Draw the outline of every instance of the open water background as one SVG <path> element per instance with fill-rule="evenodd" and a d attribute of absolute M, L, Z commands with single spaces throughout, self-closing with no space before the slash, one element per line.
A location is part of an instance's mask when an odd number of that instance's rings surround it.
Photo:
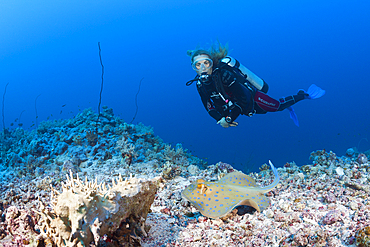
<path fill-rule="evenodd" d="M 50 119 L 71 118 L 83 109 L 90 107 L 97 111 L 101 81 L 101 67 L 98 54 L 98 41 L 101 45 L 103 63 L 105 68 L 102 104 L 113 108 L 114 112 L 128 122 L 132 121 L 136 110 L 135 99 L 139 86 L 139 81 L 144 77 L 138 97 L 138 113 L 133 123 L 141 122 L 154 128 L 155 134 L 173 145 L 180 143 L 198 157 L 207 159 L 211 164 L 220 161 L 232 164 L 237 168 L 245 171 L 256 170 L 270 159 L 278 167 L 294 160 L 299 166 L 309 163 L 310 152 L 320 149 L 331 150 L 342 156 L 348 147 L 357 147 L 361 152 L 370 149 L 369 123 L 370 61 L 370 1 L 331 1 L 327 0 L 275 1 L 192 0 L 182 1 L 157 0 L 117 1 L 26 1 L 0 1 L 0 91 L 3 98 L 5 128 L 15 128 L 20 121 L 26 129 L 35 128 L 36 117 L 38 122 Z M 184 84 L 195 76 L 185 51 L 201 46 L 207 48 L 211 42 L 218 40 L 229 44 L 230 54 L 268 83 L 270 87 L 269 95 L 278 98 L 296 93 L 298 89 L 306 89 L 313 83 L 326 90 L 326 95 L 320 99 L 301 102 L 294 106 L 301 126 L 296 128 L 287 111 L 249 117 L 238 117 L 239 127 L 223 129 L 208 115 L 202 105 L 194 84 L 188 88 Z"/>

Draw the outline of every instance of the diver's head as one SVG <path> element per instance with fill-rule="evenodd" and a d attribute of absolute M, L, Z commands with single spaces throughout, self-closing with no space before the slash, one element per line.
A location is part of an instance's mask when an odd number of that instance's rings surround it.
<path fill-rule="evenodd" d="M 198 74 L 199 75 L 206 74 L 210 75 L 212 72 L 213 66 L 217 67 L 219 63 L 223 58 L 227 56 L 228 52 L 228 47 L 227 45 L 223 46 L 219 41 L 216 42 L 211 44 L 211 48 L 207 49 L 198 48 L 194 50 L 189 50 L 187 51 L 187 55 L 191 57 L 191 62 L 194 69 Z"/>
<path fill-rule="evenodd" d="M 210 75 L 212 72 L 213 62 L 209 55 L 207 54 L 200 54 L 193 57 L 192 58 L 192 65 L 193 69 L 197 72 L 198 75 L 206 74 Z"/>

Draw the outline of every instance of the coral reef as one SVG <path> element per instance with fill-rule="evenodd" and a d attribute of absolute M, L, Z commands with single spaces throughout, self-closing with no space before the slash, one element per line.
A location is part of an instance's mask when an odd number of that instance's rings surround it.
<path fill-rule="evenodd" d="M 370 208 L 370 162 L 370 151 L 360 152 L 355 148 L 348 149 L 344 156 L 338 156 L 332 151 L 318 150 L 310 154 L 310 164 L 298 164 L 289 162 L 277 169 L 281 182 L 271 191 L 265 194 L 272 203 L 266 210 L 259 212 L 243 205 L 236 208 L 224 218 L 215 220 L 202 216 L 196 208 L 182 198 L 181 193 L 186 186 L 200 179 L 207 181 L 216 181 L 237 170 L 227 163 L 221 162 L 207 166 L 205 162 L 193 156 L 179 144 L 172 147 L 153 134 L 153 128 L 139 124 L 129 124 L 114 115 L 112 109 L 103 106 L 99 124 L 95 123 L 98 115 L 88 108 L 70 119 L 41 122 L 36 130 L 29 131 L 19 128 L 0 134 L 0 246 L 51 246 L 55 245 L 118 246 L 300 246 L 369 246 Z M 248 173 L 260 187 L 269 185 L 275 179 L 272 173 L 264 164 L 258 173 Z M 96 178 L 93 182 L 80 181 L 77 177 Z M 124 177 L 135 176 L 125 183 L 120 177 L 120 173 Z M 76 178 L 68 174 L 71 170 Z"/>
<path fill-rule="evenodd" d="M 162 175 L 165 170 L 175 167 L 179 172 L 170 174 L 176 175 L 189 176 L 187 166 L 198 167 L 205 167 L 205 162 L 191 155 L 178 144 L 173 148 L 154 135 L 152 128 L 142 124 L 134 125 L 126 123 L 121 119 L 113 115 L 113 110 L 107 107 L 103 107 L 98 128 L 96 128 L 97 115 L 88 108 L 70 119 L 41 122 L 36 130 L 28 131 L 20 128 L 7 132 L 6 136 L 0 133 L 1 142 L 0 185 L 0 246 L 22 245 L 26 243 L 41 245 L 48 245 L 65 238 L 65 243 L 72 243 L 76 239 L 82 243 L 95 236 L 98 240 L 118 244 L 140 244 L 140 236 L 144 236 L 148 230 L 144 224 L 144 220 L 149 210 L 154 191 L 154 178 Z M 102 219 L 98 218 L 99 222 L 92 221 L 88 216 L 83 216 L 85 224 L 92 223 L 92 228 L 81 230 L 76 230 L 81 223 L 73 221 L 74 233 L 71 226 L 58 229 L 56 225 L 62 226 L 61 220 L 68 225 L 70 213 L 73 216 L 73 208 L 67 210 L 60 206 L 63 200 L 58 198 L 55 193 L 64 190 L 59 196 L 70 194 L 74 198 L 80 198 L 90 209 L 91 215 L 99 211 L 102 203 L 96 201 L 104 198 L 106 204 L 111 199 L 110 206 L 123 209 L 128 215 L 122 215 L 119 219 L 119 213 L 112 213 L 112 209 L 106 208 L 104 212 L 114 215 L 115 224 L 106 229 Z M 96 183 L 78 182 L 70 176 L 63 189 L 61 185 L 69 171 L 80 176 L 96 177 Z M 16 214 L 10 213 L 10 209 L 19 211 L 20 215 L 16 217 L 17 221 L 28 219 L 34 223 L 34 227 L 22 227 L 26 224 L 12 223 L 9 217 Z M 86 191 L 91 190 L 92 203 L 82 196 L 85 186 L 90 186 Z M 135 174 L 130 183 L 123 186 L 125 182 L 120 180 L 120 174 L 127 178 L 130 174 Z M 142 191 L 132 197 L 122 196 L 140 187 Z M 124 198 L 129 205 L 118 207 L 119 203 L 123 203 Z M 31 235 L 22 234 L 22 229 L 26 229 Z M 101 184 L 106 184 L 110 189 L 105 190 Z M 80 193 L 80 197 L 74 195 L 72 191 Z M 68 214 L 67 218 L 58 214 Z M 100 236 L 99 234 L 106 231 L 107 234 Z M 118 184 L 123 185 L 119 188 L 114 188 Z M 142 204 L 138 204 L 136 200 L 141 200 Z M 54 192 L 53 198 L 48 195 Z M 95 203 L 97 209 L 91 207 Z M 119 191 L 125 188 L 129 190 Z"/>
<path fill-rule="evenodd" d="M 368 158 L 367 157 L 364 153 L 360 153 L 358 156 L 356 161 L 360 164 L 364 164 L 368 162 Z"/>
<path fill-rule="evenodd" d="M 359 230 L 356 234 L 356 245 L 360 247 L 370 247 L 370 226 L 368 226 L 364 228 Z"/>
<path fill-rule="evenodd" d="M 35 224 L 32 216 L 25 210 L 19 210 L 16 206 L 8 207 L 4 215 L 5 220 L 1 225 L 0 229 L 1 239 L 1 243 L 5 246 L 12 246 L 16 245 L 20 246 L 27 245 L 31 245 L 36 246 L 40 241 L 37 233 L 35 229 Z M 6 236 L 6 232 L 10 233 Z M 2 230 L 1 228 L 6 228 Z"/>
<path fill-rule="evenodd" d="M 136 238 L 147 235 L 144 229 L 145 221 L 157 189 L 156 181 L 138 179 L 132 177 L 124 181 L 120 175 L 117 180 L 113 179 L 112 186 L 106 187 L 105 183 L 97 184 L 97 182 L 82 182 L 78 177 L 74 180 L 72 171 L 66 183 L 62 185 L 63 192 L 59 194 L 56 190 L 53 194 L 53 210 L 48 210 L 45 206 L 41 206 L 41 212 L 38 212 L 42 217 L 39 222 L 41 234 L 44 239 L 50 239 L 58 246 L 88 246 L 93 240 L 97 246 L 101 238 L 105 235 L 111 236 L 120 226 L 123 221 L 132 226 L 131 231 L 128 233 L 127 238 Z"/>
<path fill-rule="evenodd" d="M 148 215 L 147 223 L 153 226 L 144 240 L 143 246 L 287 246 L 352 246 L 356 243 L 362 244 L 367 242 L 370 223 L 370 203 L 369 199 L 370 191 L 369 183 L 370 179 L 369 163 L 359 164 L 355 154 L 351 159 L 347 156 L 339 157 L 334 153 L 323 150 L 319 150 L 311 154 L 313 163 L 298 167 L 294 162 L 288 163 L 282 168 L 278 168 L 281 181 L 276 188 L 267 194 L 271 202 L 271 207 L 261 213 L 254 211 L 236 209 L 234 214 L 230 214 L 228 218 L 215 220 L 200 216 L 197 209 L 179 197 L 179 193 L 191 182 L 201 179 L 215 181 L 222 172 L 214 165 L 209 166 L 197 175 L 189 177 L 190 182 L 180 177 L 167 182 L 165 186 L 158 191 L 158 195 L 152 206 L 152 213 Z M 262 186 L 268 185 L 273 179 L 273 175 L 267 170 L 263 168 L 261 172 L 248 174 Z M 343 174 L 336 174 L 339 167 L 343 170 Z M 359 171 L 361 176 L 354 175 Z"/>
<path fill-rule="evenodd" d="M 17 178 L 34 178 L 41 174 L 51 170 L 62 169 L 65 160 L 69 158 L 76 170 L 88 167 L 96 163 L 102 163 L 107 161 L 118 162 L 123 165 L 130 165 L 137 163 L 155 162 L 159 169 L 167 162 L 179 166 L 184 173 L 189 165 L 195 165 L 205 169 L 206 162 L 191 155 L 178 144 L 173 148 L 154 135 L 153 129 L 140 123 L 136 125 L 126 123 L 121 119 L 115 116 L 112 109 L 104 106 L 100 118 L 100 127 L 96 128 L 97 115 L 90 109 L 86 109 L 71 119 L 47 121 L 40 123 L 37 129 L 30 132 L 19 128 L 9 132 L 5 138 L 0 132 L 2 165 L 0 165 L 0 172 L 10 170 Z M 135 167 L 131 167 L 134 173 Z"/>

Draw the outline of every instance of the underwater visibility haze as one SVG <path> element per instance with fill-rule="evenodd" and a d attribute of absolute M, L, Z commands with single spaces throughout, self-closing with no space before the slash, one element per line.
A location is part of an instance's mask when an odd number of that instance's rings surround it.
<path fill-rule="evenodd" d="M 309 156 L 312 151 L 322 149 L 331 150 L 343 156 L 348 148 L 355 147 L 362 152 L 370 149 L 369 123 L 370 61 L 369 11 L 370 5 L 368 1 L 205 1 L 148 1 L 0 1 L 0 66 L 1 72 L 0 89 L 3 93 L 3 128 L 16 129 L 19 123 L 26 129 L 34 129 L 41 121 L 70 118 L 90 107 L 97 113 L 102 72 L 98 54 L 98 41 L 101 46 L 101 53 L 105 71 L 102 95 L 102 106 L 108 106 L 125 121 L 153 126 L 155 134 L 174 146 L 179 143 L 193 154 L 211 164 L 222 160 L 245 172 L 258 170 L 261 165 L 271 159 L 276 167 L 281 167 L 287 162 L 295 161 L 299 166 L 311 163 Z M 204 109 L 194 84 L 188 87 L 184 84 L 196 75 L 185 51 L 199 47 L 208 48 L 211 43 L 218 40 L 223 44 L 228 43 L 231 55 L 270 85 L 269 95 L 275 98 L 291 95 L 314 84 L 326 90 L 326 95 L 319 99 L 297 103 L 294 107 L 300 123 L 299 127 L 295 126 L 287 111 L 249 117 L 241 116 L 237 119 L 238 127 L 224 129 L 211 118 Z"/>

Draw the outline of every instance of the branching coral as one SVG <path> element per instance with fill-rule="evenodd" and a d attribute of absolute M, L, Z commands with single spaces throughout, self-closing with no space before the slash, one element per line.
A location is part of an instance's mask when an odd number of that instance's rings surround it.
<path fill-rule="evenodd" d="M 42 236 L 46 239 L 52 240 L 58 246 L 88 246 L 93 241 L 97 244 L 105 234 L 109 236 L 115 232 L 120 226 L 123 221 L 131 223 L 132 236 L 137 239 L 141 235 L 146 235 L 144 228 L 144 223 L 155 195 L 157 189 L 157 185 L 156 181 L 146 180 L 141 180 L 134 178 L 123 180 L 121 176 L 116 180 L 112 178 L 112 186 L 106 187 L 105 183 L 97 184 L 97 181 L 94 182 L 82 181 L 77 177 L 75 180 L 71 171 L 70 176 L 67 175 L 67 182 L 62 185 L 63 191 L 60 193 L 53 189 L 52 199 L 54 200 L 53 210 L 48 209 L 42 205 L 39 213 L 42 217 L 39 223 Z"/>

